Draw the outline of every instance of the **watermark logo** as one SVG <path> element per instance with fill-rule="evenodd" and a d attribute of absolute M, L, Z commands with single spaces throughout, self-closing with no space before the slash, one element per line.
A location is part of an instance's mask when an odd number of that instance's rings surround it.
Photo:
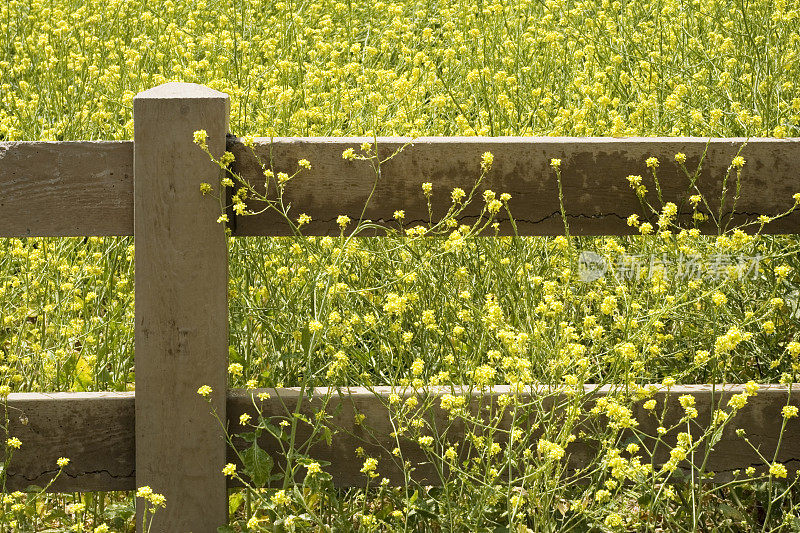
<path fill-rule="evenodd" d="M 623 254 L 612 261 L 595 252 L 589 251 L 581 251 L 578 261 L 578 277 L 583 282 L 592 282 L 604 277 L 607 272 L 619 278 L 634 280 L 653 277 L 656 272 L 666 275 L 674 274 L 677 279 L 702 279 L 741 278 L 758 275 L 761 255 L 754 256 L 715 254 L 705 258 L 684 255 L 680 254 L 676 257 L 648 255 L 631 255 Z"/>
<path fill-rule="evenodd" d="M 608 269 L 608 265 L 606 259 L 601 255 L 591 251 L 581 251 L 578 261 L 578 273 L 579 279 L 583 282 L 589 282 L 594 281 L 603 277 Z"/>

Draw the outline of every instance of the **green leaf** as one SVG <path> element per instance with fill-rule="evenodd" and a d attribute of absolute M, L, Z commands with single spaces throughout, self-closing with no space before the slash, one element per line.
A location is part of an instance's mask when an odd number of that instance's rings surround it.
<path fill-rule="evenodd" d="M 718 504 L 718 508 L 723 515 L 734 520 L 741 522 L 745 521 L 746 519 L 745 515 L 740 510 L 725 503 Z"/>
<path fill-rule="evenodd" d="M 243 362 L 243 359 L 238 352 L 234 346 L 229 346 L 229 361 L 232 362 Z"/>
<path fill-rule="evenodd" d="M 229 516 L 235 515 L 235 513 L 244 501 L 245 500 L 245 496 L 243 492 L 238 492 L 233 494 L 229 498 Z"/>
<path fill-rule="evenodd" d="M 260 488 L 264 487 L 269 480 L 273 465 L 273 460 L 265 450 L 259 447 L 257 443 L 253 443 L 253 445 L 244 452 L 242 456 L 243 463 L 246 471 L 250 476 L 253 483 L 256 487 Z"/>
<path fill-rule="evenodd" d="M 252 443 L 256 441 L 258 436 L 255 432 L 243 432 L 245 433 L 240 433 L 235 436 L 237 436 L 248 442 Z"/>
<path fill-rule="evenodd" d="M 708 446 L 710 448 L 717 444 L 721 439 L 722 435 L 722 428 L 719 428 L 714 431 L 709 439 Z"/>
<path fill-rule="evenodd" d="M 93 382 L 93 375 L 92 370 L 87 361 L 83 357 L 79 357 L 76 363 L 75 370 L 75 376 L 73 384 L 73 388 L 77 391 L 88 391 Z"/>

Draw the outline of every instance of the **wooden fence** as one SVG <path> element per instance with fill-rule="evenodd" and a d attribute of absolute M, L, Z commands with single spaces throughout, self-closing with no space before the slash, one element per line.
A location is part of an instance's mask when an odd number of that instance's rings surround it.
<path fill-rule="evenodd" d="M 218 181 L 219 170 L 191 140 L 194 130 L 206 129 L 211 152 L 220 155 L 226 148 L 235 154 L 234 170 L 256 184 L 263 180 L 262 168 L 240 139 L 228 137 L 229 101 L 227 95 L 193 84 L 169 83 L 138 94 L 134 100 L 134 142 L 0 142 L 0 237 L 135 235 L 135 349 L 136 393 L 22 393 L 9 395 L 10 434 L 22 440 L 6 475 L 9 490 L 46 484 L 57 471 L 56 460 L 63 455 L 72 461 L 51 491 L 130 490 L 145 484 L 166 495 L 168 507 L 157 514 L 153 531 L 213 531 L 227 520 L 227 486 L 221 469 L 230 458 L 220 425 L 196 390 L 203 384 L 213 387 L 212 405 L 220 417 L 234 423 L 242 412 L 253 410 L 252 391 L 227 390 L 227 259 L 223 227 L 216 223 L 218 205 L 198 193 L 200 183 Z M 379 223 L 391 221 L 395 208 L 406 208 L 406 222 L 427 220 L 427 211 L 418 202 L 421 182 L 432 181 L 439 190 L 469 186 L 482 153 L 490 150 L 496 158 L 487 187 L 512 194 L 510 204 L 520 235 L 555 235 L 563 232 L 556 179 L 549 166 L 550 158 L 562 159 L 564 201 L 571 232 L 577 235 L 621 235 L 632 233 L 624 220 L 640 208 L 624 177 L 632 173 L 646 174 L 645 159 L 655 155 L 665 198 L 685 198 L 686 180 L 672 155 L 684 152 L 688 169 L 704 161 L 698 186 L 712 199 L 743 139 L 653 138 L 419 138 L 386 164 L 365 217 Z M 256 153 L 291 171 L 302 157 L 314 165 L 287 188 L 287 201 L 313 218 L 307 235 L 338 234 L 336 215 L 358 219 L 375 178 L 371 167 L 342 159 L 342 151 L 373 139 L 349 138 L 256 139 Z M 342 431 L 315 450 L 339 486 L 364 484 L 352 449 L 361 445 L 378 458 L 394 447 L 384 398 L 390 388 L 337 390 L 329 407 Z M 800 186 L 800 140 L 750 139 L 741 152 L 747 162 L 733 223 L 761 214 L 786 212 Z M 723 477 L 738 468 L 767 465 L 734 434 L 743 427 L 767 458 L 776 450 L 782 407 L 787 404 L 788 387 L 775 385 L 762 388 L 727 428 L 707 467 Z M 677 395 L 694 393 L 702 419 L 714 403 L 742 390 L 742 386 L 687 385 L 658 393 L 678 417 Z M 232 218 L 233 235 L 286 235 L 289 228 L 267 212 L 259 216 Z M 800 460 L 800 424 L 788 424 L 778 458 L 795 471 Z M 297 389 L 271 389 L 271 399 L 260 401 L 265 414 L 282 414 L 297 401 Z M 765 227 L 766 233 L 800 233 L 800 213 L 796 212 Z M 421 464 L 415 474 L 420 480 L 434 479 L 418 446 L 409 442 L 404 458 Z M 379 154 L 387 155 L 411 139 L 378 139 Z M 634 413 L 644 431 L 655 432 L 653 421 L 640 409 Z M 400 472 L 386 459 L 381 473 L 398 483 Z M 377 433 L 371 436 L 354 423 L 355 409 Z M 574 464 L 591 458 L 591 450 L 569 449 Z M 506 389 L 495 386 L 481 398 L 488 402 Z M 500 234 L 512 233 L 509 222 L 500 218 Z M 467 210 L 462 219 L 473 222 L 478 212 Z M 447 209 L 445 198 L 433 210 Z M 602 395 L 609 389 L 598 387 L 593 394 Z"/>

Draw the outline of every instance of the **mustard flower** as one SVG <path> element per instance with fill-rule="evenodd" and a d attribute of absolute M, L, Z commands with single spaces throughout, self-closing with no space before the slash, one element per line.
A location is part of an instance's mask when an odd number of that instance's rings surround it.
<path fill-rule="evenodd" d="M 626 178 L 629 183 L 631 187 L 635 189 L 641 185 L 642 180 L 642 176 L 640 175 L 630 175 Z"/>
<path fill-rule="evenodd" d="M 493 163 L 494 157 L 492 153 L 487 151 L 482 154 L 481 161 L 481 167 L 483 171 L 487 171 L 491 169 Z"/>
<path fill-rule="evenodd" d="M 66 507 L 66 512 L 69 514 L 77 514 L 83 512 L 85 509 L 85 504 L 83 503 L 74 503 L 76 504 L 71 504 Z"/>
<path fill-rule="evenodd" d="M 299 226 L 302 226 L 307 224 L 311 222 L 312 218 L 308 215 L 304 213 L 298 217 L 297 221 Z"/>
<path fill-rule="evenodd" d="M 713 301 L 716 306 L 722 306 L 726 304 L 727 302 L 727 298 L 724 293 L 716 292 L 711 296 Z"/>
<path fill-rule="evenodd" d="M 684 153 L 680 152 L 675 154 L 674 158 L 676 162 L 680 164 L 684 164 L 686 161 L 686 156 Z"/>
<path fill-rule="evenodd" d="M 432 183 L 430 182 L 423 182 L 421 186 L 423 192 L 426 197 L 427 197 L 431 196 L 432 192 Z"/>
<path fill-rule="evenodd" d="M 731 162 L 731 166 L 735 168 L 740 169 L 745 165 L 745 159 L 741 156 L 735 156 Z"/>
<path fill-rule="evenodd" d="M 782 464 L 778 463 L 774 463 L 770 466 L 769 471 L 770 475 L 779 478 L 787 478 L 787 471 L 786 467 Z"/>
<path fill-rule="evenodd" d="M 747 404 L 748 396 L 745 392 L 740 394 L 737 394 L 732 396 L 728 403 L 728 406 L 734 409 L 741 409 Z"/>
<path fill-rule="evenodd" d="M 375 471 L 378 465 L 378 460 L 374 458 L 366 458 L 360 471 L 365 474 L 371 478 L 377 477 L 379 475 Z"/>
<path fill-rule="evenodd" d="M 608 490 L 604 489 L 600 489 L 595 492 L 595 496 L 594 497 L 597 502 L 600 503 L 610 500 L 611 496 L 611 494 Z"/>
<path fill-rule="evenodd" d="M 790 265 L 783 264 L 775 268 L 775 272 L 776 276 L 780 279 L 784 279 L 788 277 L 791 273 L 792 269 Z"/>
<path fill-rule="evenodd" d="M 281 506 L 285 506 L 291 504 L 291 499 L 287 495 L 285 490 L 280 490 L 271 496 L 271 501 L 276 505 Z"/>
<path fill-rule="evenodd" d="M 800 355 L 800 342 L 796 341 L 791 341 L 787 346 L 787 351 L 791 357 L 796 358 Z"/>
<path fill-rule="evenodd" d="M 622 526 L 624 522 L 622 516 L 615 512 L 612 512 L 605 518 L 604 523 L 607 527 L 612 528 L 617 528 Z"/>
<path fill-rule="evenodd" d="M 311 168 L 311 163 L 306 159 L 300 159 L 298 162 L 298 166 L 305 169 L 310 170 Z"/>
<path fill-rule="evenodd" d="M 140 498 L 144 498 L 146 499 L 150 497 L 153 493 L 151 487 L 147 486 L 143 486 L 138 488 L 136 493 L 136 497 Z"/>
<path fill-rule="evenodd" d="M 552 158 L 550 161 L 550 167 L 557 171 L 560 169 L 562 160 L 557 158 Z"/>
<path fill-rule="evenodd" d="M 560 460 L 564 455 L 565 451 L 563 447 L 556 443 L 544 439 L 540 439 L 537 444 L 537 452 L 548 459 L 554 461 Z"/>
<path fill-rule="evenodd" d="M 61 468 L 65 467 L 69 464 L 70 460 L 69 458 L 64 457 L 60 457 L 57 461 L 57 465 Z"/>
<path fill-rule="evenodd" d="M 702 365 L 709 361 L 710 353 L 706 350 L 698 350 L 695 355 L 693 360 L 696 365 Z"/>
<path fill-rule="evenodd" d="M 790 418 L 797 417 L 798 415 L 798 407 L 794 406 L 791 406 L 787 405 L 782 408 L 782 413 L 783 417 L 788 419 Z"/>
<path fill-rule="evenodd" d="M 600 307 L 601 312 L 605 315 L 611 315 L 617 308 L 617 301 L 615 297 L 611 296 L 604 297 L 604 299 Z"/>
<path fill-rule="evenodd" d="M 193 137 L 194 143 L 205 147 L 208 135 L 206 130 L 198 130 L 193 133 Z"/>
<path fill-rule="evenodd" d="M 473 376 L 476 382 L 480 384 L 488 385 L 492 384 L 496 374 L 495 368 L 489 366 L 484 364 L 477 367 L 473 372 Z"/>
<path fill-rule="evenodd" d="M 357 157 L 353 148 L 348 148 L 342 152 L 342 158 L 348 161 L 352 161 Z"/>
<path fill-rule="evenodd" d="M 222 473 L 227 476 L 234 476 L 236 473 L 236 465 L 232 463 L 229 463 L 225 465 L 226 466 L 222 469 Z"/>
<path fill-rule="evenodd" d="M 445 451 L 444 456 L 448 461 L 453 462 L 457 457 L 457 453 L 453 447 L 451 446 Z"/>
<path fill-rule="evenodd" d="M 207 385 L 200 386 L 197 392 L 198 394 L 204 397 L 207 397 L 213 392 L 211 387 Z"/>
<path fill-rule="evenodd" d="M 351 221 L 351 219 L 346 215 L 339 215 L 336 221 L 338 226 L 339 225 L 343 230 Z"/>
<path fill-rule="evenodd" d="M 659 160 L 655 157 L 650 157 L 646 159 L 646 166 L 651 169 L 656 169 L 659 165 Z"/>

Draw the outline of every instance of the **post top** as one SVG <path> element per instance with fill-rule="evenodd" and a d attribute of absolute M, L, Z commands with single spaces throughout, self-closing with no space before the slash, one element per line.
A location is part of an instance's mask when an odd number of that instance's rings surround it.
<path fill-rule="evenodd" d="M 198 98 L 219 99 L 228 99 L 228 94 L 194 83 L 168 82 L 141 92 L 135 95 L 134 99 L 194 99 Z"/>

